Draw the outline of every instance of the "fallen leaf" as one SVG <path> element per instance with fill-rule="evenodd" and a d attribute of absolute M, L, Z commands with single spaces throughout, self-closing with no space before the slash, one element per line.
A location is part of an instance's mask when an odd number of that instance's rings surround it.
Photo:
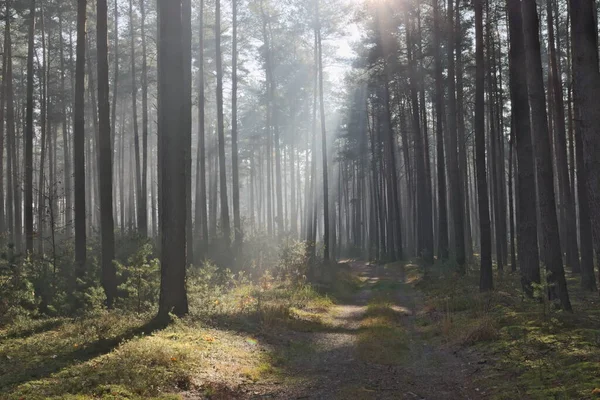
<path fill-rule="evenodd" d="M 209 342 L 214 342 L 215 340 L 216 339 L 212 336 L 208 335 L 204 335 L 203 338 L 204 341 Z"/>

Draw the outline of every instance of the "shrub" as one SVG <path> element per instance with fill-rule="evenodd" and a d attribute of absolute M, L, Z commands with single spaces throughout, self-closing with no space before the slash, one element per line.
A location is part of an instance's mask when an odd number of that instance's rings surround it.
<path fill-rule="evenodd" d="M 28 315 L 35 311 L 35 305 L 36 305 L 34 288 L 23 262 L 14 253 L 12 245 L 9 245 L 8 250 L 1 255 L 0 260 L 0 324 L 8 323 L 18 317 Z"/>
<path fill-rule="evenodd" d="M 147 243 L 140 247 L 138 251 L 129 258 L 127 266 L 115 261 L 120 282 L 119 289 L 121 296 L 117 302 L 118 307 L 128 310 L 140 313 L 152 310 L 156 307 L 158 301 L 160 285 L 160 261 L 153 257 L 153 250 L 151 245 Z"/>

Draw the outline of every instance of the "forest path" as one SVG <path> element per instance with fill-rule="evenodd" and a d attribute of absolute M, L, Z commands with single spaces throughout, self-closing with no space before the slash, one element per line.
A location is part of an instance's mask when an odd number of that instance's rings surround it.
<path fill-rule="evenodd" d="M 245 387 L 250 398 L 295 399 L 484 399 L 484 395 L 470 384 L 470 377 L 477 370 L 477 366 L 459 358 L 450 350 L 431 345 L 419 330 L 419 316 L 424 314 L 422 294 L 405 282 L 404 265 L 376 266 L 361 262 L 349 262 L 350 271 L 363 282 L 360 289 L 347 304 L 336 305 L 327 315 L 327 329 L 307 332 L 290 331 L 284 337 L 281 352 L 283 382 Z"/>

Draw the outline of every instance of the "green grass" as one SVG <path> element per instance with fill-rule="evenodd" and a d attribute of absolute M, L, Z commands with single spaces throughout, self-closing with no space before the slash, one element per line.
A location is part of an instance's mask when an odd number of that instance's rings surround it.
<path fill-rule="evenodd" d="M 397 290 L 399 284 L 391 281 L 381 281 L 372 286 L 374 295 L 368 305 L 360 325 L 360 329 L 357 340 L 357 349 L 359 358 L 368 362 L 384 365 L 397 365 L 404 362 L 409 351 L 408 342 L 410 338 L 401 324 L 401 316 L 392 300 L 393 295 Z"/>
<path fill-rule="evenodd" d="M 475 272 L 465 277 L 458 277 L 447 271 L 432 271 L 429 278 L 415 283 L 426 295 L 425 313 L 419 317 L 418 328 L 427 333 L 432 340 L 440 345 L 470 347 L 481 353 L 480 358 L 489 360 L 477 385 L 488 388 L 494 399 L 505 400 L 518 398 L 537 399 L 590 399 L 599 398 L 600 378 L 600 313 L 599 300 L 596 293 L 582 293 L 577 277 L 569 277 L 569 286 L 575 314 L 560 312 L 551 303 L 523 298 L 518 275 L 495 276 L 496 291 L 489 294 L 480 294 L 477 286 L 478 278 Z"/>
<path fill-rule="evenodd" d="M 193 390 L 209 395 L 234 396 L 239 385 L 279 377 L 279 370 L 274 365 L 276 358 L 271 349 L 255 338 L 263 332 L 271 331 L 274 327 L 315 330 L 327 323 L 322 318 L 333 304 L 332 299 L 315 291 L 309 286 L 295 286 L 279 282 L 266 285 L 254 285 L 247 283 L 222 292 L 193 309 L 189 318 L 177 320 L 165 329 L 151 332 L 148 327 L 152 316 L 107 312 L 75 320 L 68 319 L 20 320 L 0 331 L 0 398 L 9 400 L 76 399 L 176 399 L 181 391 Z M 199 305 L 198 301 L 192 299 L 191 304 Z"/>

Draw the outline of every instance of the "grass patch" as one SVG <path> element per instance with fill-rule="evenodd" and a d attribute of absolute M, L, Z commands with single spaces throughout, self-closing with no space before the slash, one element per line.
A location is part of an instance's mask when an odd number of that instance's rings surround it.
<path fill-rule="evenodd" d="M 417 328 L 431 333 L 431 338 L 440 344 L 468 346 L 477 350 L 479 357 L 488 361 L 482 367 L 483 373 L 475 384 L 487 387 L 493 398 L 498 400 L 519 398 L 538 399 L 594 399 L 600 397 L 600 362 L 600 313 L 597 294 L 582 293 L 577 277 L 569 277 L 569 289 L 575 313 L 571 314 L 560 312 L 546 302 L 523 298 L 518 275 L 499 275 L 495 277 L 496 290 L 492 294 L 483 295 L 478 292 L 478 276 L 474 270 L 465 277 L 456 276 L 452 271 L 430 269 L 428 279 L 418 279 L 413 283 L 427 295 L 423 314 L 418 317 Z"/>
<path fill-rule="evenodd" d="M 337 303 L 342 303 L 349 300 L 359 291 L 363 284 L 359 278 L 350 272 L 350 270 L 339 268 L 335 273 L 335 279 L 325 288 L 327 293 L 331 296 L 333 301 Z"/>
<path fill-rule="evenodd" d="M 0 351 L 3 369 L 1 398 L 12 399 L 31 399 L 88 398 L 117 399 L 176 398 L 173 393 L 199 387 L 208 382 L 226 378 L 225 385 L 232 386 L 247 381 L 255 382 L 273 371 L 266 357 L 255 344 L 251 344 L 242 336 L 212 329 L 201 329 L 190 322 L 178 321 L 167 329 L 148 335 L 131 338 L 104 354 L 82 358 L 72 357 L 73 348 L 88 346 L 85 337 L 66 330 L 44 334 L 23 339 L 16 339 L 2 344 Z M 24 376 L 33 368 L 24 366 L 32 356 L 43 367 L 37 377 Z M 18 362 L 19 368 L 8 371 L 8 366 Z M 92 320 L 80 321 L 81 326 L 90 325 Z M 68 356 L 73 361 L 67 365 L 62 360 Z M 49 354 L 50 348 L 54 352 L 64 352 L 59 355 Z M 14 375 L 18 369 L 22 375 Z"/>
<path fill-rule="evenodd" d="M 202 299 L 202 305 L 192 297 L 190 303 L 196 306 L 188 319 L 176 321 L 165 330 L 144 334 L 142 329 L 151 319 L 153 315 L 126 314 L 115 312 L 106 312 L 77 320 L 64 319 L 30 320 L 23 319 L 0 331 L 0 398 L 5 399 L 130 399 L 166 399 L 177 398 L 172 394 L 190 390 L 234 396 L 233 389 L 243 383 L 253 383 L 277 375 L 278 371 L 274 364 L 276 357 L 255 339 L 256 335 L 275 329 L 318 330 L 327 325 L 325 314 L 334 303 L 331 298 L 318 292 L 308 285 L 296 285 L 276 281 L 258 284 L 244 283 Z M 233 333 L 227 327 L 235 327 L 239 334 Z"/>
<path fill-rule="evenodd" d="M 408 336 L 400 324 L 399 314 L 392 308 L 392 304 L 381 298 L 376 298 L 369 303 L 365 316 L 360 325 L 360 332 L 357 339 L 357 349 L 359 357 L 363 360 L 368 362 L 385 365 L 393 365 L 402 364 L 409 349 L 408 344 Z"/>

